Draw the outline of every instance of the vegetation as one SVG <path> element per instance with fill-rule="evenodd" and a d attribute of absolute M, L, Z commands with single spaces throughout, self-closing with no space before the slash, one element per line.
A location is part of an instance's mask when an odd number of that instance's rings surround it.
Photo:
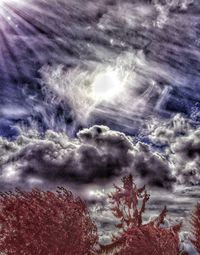
<path fill-rule="evenodd" d="M 70 191 L 60 187 L 55 193 L 51 192 L 44 192 L 35 189 L 31 192 L 22 192 L 18 190 L 14 193 L 5 193 L 1 194 L 0 203 L 0 222 L 1 226 L 0 231 L 0 250 L 8 255 L 30 255 L 34 254 L 41 255 L 72 255 L 79 254 L 84 255 L 93 254 L 93 249 L 94 245 L 97 241 L 97 233 L 96 228 L 90 218 L 85 204 L 79 198 L 75 198 Z"/>
<path fill-rule="evenodd" d="M 30 192 L 23 192 L 19 190 L 15 192 L 0 193 L 0 250 L 3 254 L 10 255 L 80 255 L 99 255 L 97 254 L 130 255 L 186 255 L 186 252 L 180 251 L 179 232 L 181 228 L 181 224 L 170 227 L 166 227 L 164 223 L 168 208 L 164 208 L 158 217 L 151 221 L 147 222 L 143 222 L 143 215 L 150 197 L 145 187 L 138 188 L 134 182 L 132 176 L 127 176 L 122 179 L 122 187 L 114 185 L 114 192 L 109 195 L 112 213 L 119 223 L 115 226 L 120 230 L 118 235 L 113 236 L 111 245 L 103 245 L 99 244 L 98 239 L 97 229 L 90 216 L 85 203 L 81 199 L 76 197 L 69 191 L 63 188 L 58 188 L 57 192 L 43 191 L 35 189 Z M 191 220 L 193 235 L 192 243 L 200 255 L 200 204 L 198 204 Z"/>
<path fill-rule="evenodd" d="M 192 230 L 194 237 L 195 238 L 191 240 L 191 241 L 195 247 L 199 255 L 200 253 L 200 203 L 198 203 L 194 212 L 192 216 L 192 220 L 191 222 L 192 226 Z"/>
<path fill-rule="evenodd" d="M 142 217 L 145 210 L 146 204 L 150 197 L 145 188 L 138 189 L 133 181 L 132 176 L 122 178 L 123 186 L 121 187 L 115 186 L 115 192 L 110 195 L 111 203 L 114 205 L 112 209 L 113 215 L 121 222 L 116 226 L 121 230 L 122 234 L 116 237 L 113 237 L 113 241 L 112 244 L 106 246 L 102 246 L 102 254 L 131 255 L 131 254 L 138 255 L 175 255 L 179 254 L 179 238 L 178 234 L 181 227 L 181 224 L 175 226 L 170 228 L 165 228 L 162 226 L 167 212 L 167 208 L 164 208 L 160 215 L 156 219 L 145 224 L 144 225 Z"/>

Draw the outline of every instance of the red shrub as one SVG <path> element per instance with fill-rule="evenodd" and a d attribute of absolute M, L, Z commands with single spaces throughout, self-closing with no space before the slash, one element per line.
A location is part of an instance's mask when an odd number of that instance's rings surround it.
<path fill-rule="evenodd" d="M 18 190 L 14 193 L 1 193 L 0 202 L 0 251 L 4 252 L 8 255 L 80 255 L 84 255 L 93 254 L 92 250 L 97 240 L 97 235 L 96 228 L 89 216 L 86 206 L 79 198 L 75 198 L 72 193 L 60 187 L 57 192 L 43 192 L 35 189 L 31 192 L 22 192 Z"/>
<path fill-rule="evenodd" d="M 147 224 L 148 225 L 143 225 L 139 227 L 132 227 L 123 233 L 119 238 L 114 241 L 114 243 L 107 247 L 104 247 L 105 254 L 126 255 L 179 255 L 179 239 L 178 234 L 179 228 L 174 230 L 167 228 L 169 229 L 155 227 Z"/>
<path fill-rule="evenodd" d="M 199 255 L 200 253 L 200 203 L 198 203 L 196 207 L 196 209 L 192 216 L 192 230 L 194 237 L 194 238 L 195 239 L 191 240 L 195 247 Z"/>
<path fill-rule="evenodd" d="M 122 179 L 123 183 L 123 187 L 115 186 L 115 192 L 110 194 L 111 201 L 114 206 L 112 209 L 114 216 L 121 222 L 116 226 L 123 232 L 118 236 L 113 238 L 113 242 L 109 245 L 101 246 L 102 250 L 101 253 L 104 254 L 127 255 L 179 255 L 179 238 L 178 234 L 181 226 L 181 224 L 175 226 L 171 228 L 165 228 L 161 227 L 167 212 L 167 209 L 165 208 L 158 217 L 154 220 L 146 224 L 142 224 L 142 216 L 145 211 L 145 207 L 146 203 L 149 199 L 149 195 L 146 191 L 145 187 L 138 189 L 133 181 L 132 176 L 129 176 Z"/>

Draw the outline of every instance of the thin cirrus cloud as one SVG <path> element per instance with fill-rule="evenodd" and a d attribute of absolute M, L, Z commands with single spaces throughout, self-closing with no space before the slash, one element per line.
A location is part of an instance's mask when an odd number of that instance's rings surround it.
<path fill-rule="evenodd" d="M 88 0 L 83 5 L 81 1 L 45 1 L 3 0 L 1 4 L 0 18 L 1 22 L 0 29 L 1 56 L 0 69 L 1 79 L 3 88 L 0 94 L 0 119 L 11 120 L 11 126 L 18 124 L 36 128 L 40 131 L 50 129 L 61 132 L 65 132 L 69 135 L 74 135 L 80 125 L 89 126 L 98 123 L 107 125 L 115 129 L 131 134 L 140 126 L 144 119 L 156 114 L 169 117 L 174 112 L 183 112 L 190 115 L 195 102 L 199 100 L 199 69 L 199 43 L 198 39 L 199 29 L 199 17 L 194 14 L 199 12 L 198 0 L 172 1 L 129 1 L 105 0 L 98 3 Z M 99 82 L 110 76 L 107 82 L 123 85 L 123 92 L 119 89 L 117 94 L 113 93 L 103 94 L 99 97 L 96 92 L 90 94 L 89 90 Z M 111 86 L 112 91 L 116 91 L 116 86 Z M 55 76 L 60 72 L 60 80 Z M 42 76 L 39 70 L 43 70 Z M 187 21 L 185 17 L 187 12 Z"/>

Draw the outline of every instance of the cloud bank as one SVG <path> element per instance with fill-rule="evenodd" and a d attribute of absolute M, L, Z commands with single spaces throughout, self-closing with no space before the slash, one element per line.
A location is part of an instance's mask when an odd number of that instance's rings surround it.
<path fill-rule="evenodd" d="M 148 134 L 149 144 L 140 141 L 134 137 L 130 137 L 121 132 L 115 131 L 106 126 L 101 126 L 95 125 L 90 128 L 86 128 L 78 132 L 76 138 L 70 138 L 64 133 L 57 133 L 53 131 L 47 131 L 43 136 L 34 131 L 22 134 L 14 141 L 10 141 L 4 138 L 0 138 L 0 162 L 1 178 L 0 176 L 1 189 L 22 185 L 26 187 L 40 185 L 47 186 L 51 184 L 57 185 L 70 184 L 75 185 L 94 184 L 98 185 L 112 183 L 116 177 L 131 173 L 143 183 L 153 187 L 163 188 L 168 189 L 172 188 L 174 183 L 195 185 L 200 183 L 200 129 L 196 127 L 188 120 L 177 114 L 174 118 L 167 122 L 152 122 L 151 129 Z"/>
<path fill-rule="evenodd" d="M 148 145 L 137 143 L 131 138 L 122 133 L 112 130 L 105 126 L 93 126 L 93 127 L 79 131 L 76 139 L 71 139 L 66 135 L 62 133 L 56 133 L 52 131 L 47 131 L 43 137 L 39 136 L 36 132 L 20 135 L 16 141 L 11 142 L 5 139 L 0 139 L 1 167 L 1 188 L 11 185 L 35 185 L 39 184 L 46 185 L 53 183 L 58 184 L 71 183 L 80 185 L 81 184 L 97 183 L 101 184 L 110 182 L 116 177 L 131 173 L 135 176 L 141 178 L 146 183 L 153 186 L 157 186 L 166 188 L 170 188 L 174 180 L 172 176 L 166 160 L 158 153 L 153 153 Z"/>

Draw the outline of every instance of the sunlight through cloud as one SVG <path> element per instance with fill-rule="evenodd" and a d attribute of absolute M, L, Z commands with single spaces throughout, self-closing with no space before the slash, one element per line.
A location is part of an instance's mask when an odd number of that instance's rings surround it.
<path fill-rule="evenodd" d="M 123 90 L 123 84 L 120 80 L 116 71 L 112 70 L 108 70 L 105 72 L 101 73 L 96 76 L 94 81 L 92 85 L 92 96 L 95 100 L 99 101 L 110 100 L 117 95 Z"/>
<path fill-rule="evenodd" d="M 5 6 L 9 7 L 10 4 L 15 4 L 22 3 L 25 1 L 23 0 L 1 0 L 0 5 L 1 6 L 7 7 Z"/>
<path fill-rule="evenodd" d="M 2 16 L 6 16 L 10 17 L 9 14 L 10 13 L 12 13 L 12 16 L 14 11 L 14 14 L 17 7 L 22 7 L 22 5 L 27 4 L 27 1 L 23 0 L 1 0 L 0 3 L 0 13 Z"/>

